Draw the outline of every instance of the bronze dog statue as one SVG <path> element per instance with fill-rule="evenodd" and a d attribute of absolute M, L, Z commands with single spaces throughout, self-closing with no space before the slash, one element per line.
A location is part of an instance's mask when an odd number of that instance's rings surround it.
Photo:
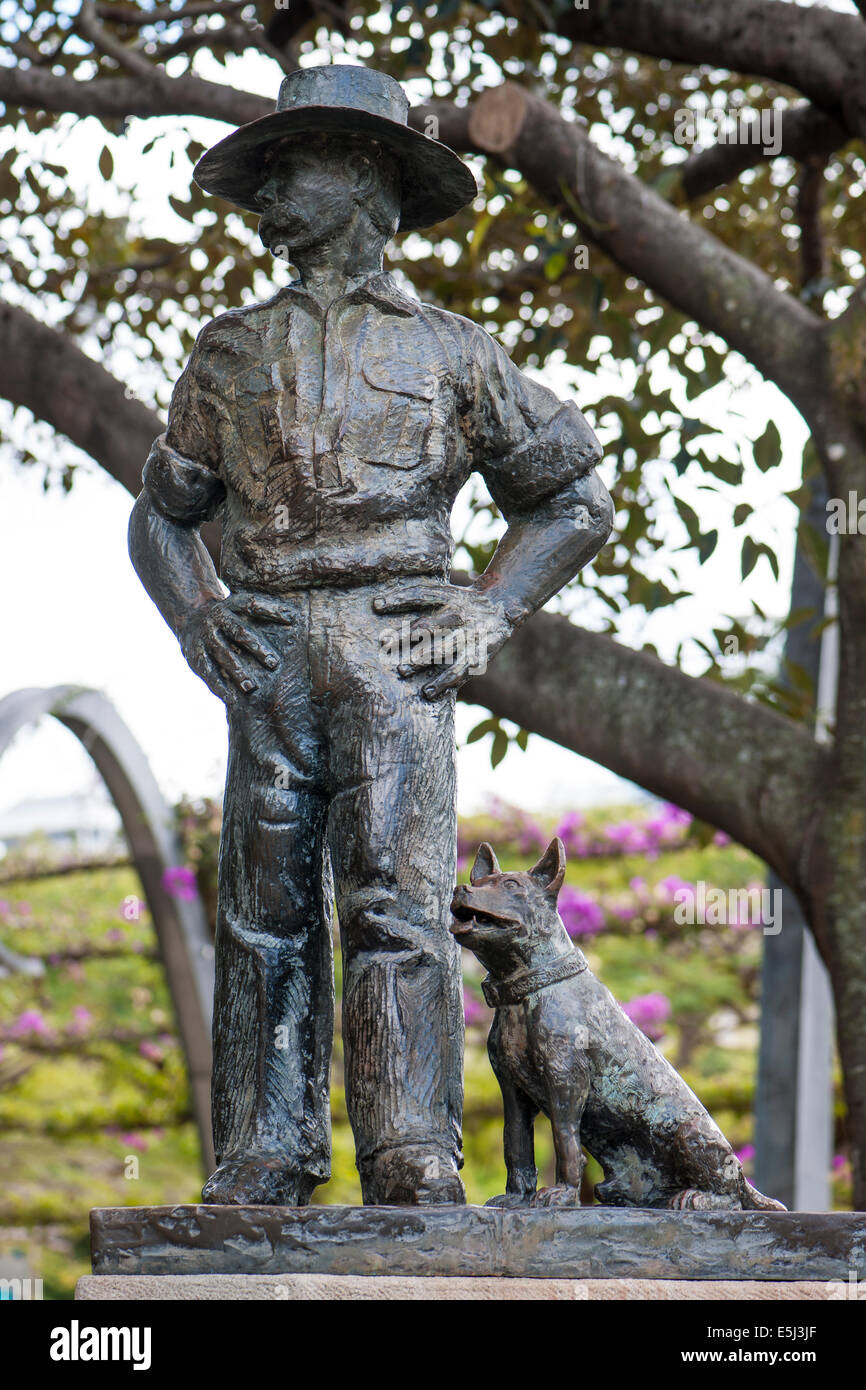
<path fill-rule="evenodd" d="M 480 845 L 468 886 L 458 886 L 452 900 L 453 936 L 473 951 L 489 973 L 483 985 L 486 1000 L 496 1010 L 487 1049 L 503 1095 L 507 1191 L 487 1205 L 579 1206 L 585 1147 L 604 1169 L 604 1181 L 595 1186 L 596 1200 L 609 1205 L 682 1209 L 785 1210 L 782 1204 L 761 1194 L 749 1183 L 732 1148 L 692 1091 L 648 1038 L 631 1021 L 570 940 L 555 907 L 565 871 L 565 849 L 558 837 L 529 872 L 502 872 L 489 844 Z M 556 1185 L 537 1192 L 533 1126 L 539 1111 L 551 1121 L 556 1159 Z"/>

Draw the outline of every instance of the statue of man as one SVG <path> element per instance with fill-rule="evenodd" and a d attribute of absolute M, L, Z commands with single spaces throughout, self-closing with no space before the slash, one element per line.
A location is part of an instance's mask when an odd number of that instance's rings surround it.
<path fill-rule="evenodd" d="M 593 470 L 601 450 L 579 410 L 520 373 L 500 346 L 469 320 L 413 299 L 383 270 L 384 247 L 398 229 L 426 227 L 452 214 L 478 194 L 472 174 L 452 150 L 407 126 L 408 102 L 399 84 L 376 71 L 341 65 L 296 70 L 283 81 L 275 113 L 241 128 L 206 153 L 194 171 L 200 186 L 260 215 L 261 240 L 298 270 L 298 278 L 265 303 L 229 311 L 204 326 L 172 397 L 168 427 L 149 454 L 129 533 L 132 561 L 195 671 L 226 704 L 230 741 L 220 858 L 214 1030 L 213 1121 L 217 1166 L 202 1192 L 207 1202 L 302 1205 L 330 1173 L 329 1075 L 334 1007 L 330 906 L 336 901 L 343 956 L 342 1026 L 347 1101 L 365 1204 L 462 1203 L 462 999 L 459 951 L 448 929 L 456 856 L 454 700 L 461 683 L 593 556 L 611 532 L 611 498 Z M 472 471 L 481 473 L 509 526 L 487 570 L 468 588 L 449 584 L 452 502 Z M 197 528 L 218 514 L 222 520 L 222 589 Z M 395 659 L 384 635 L 397 626 L 409 639 Z"/>

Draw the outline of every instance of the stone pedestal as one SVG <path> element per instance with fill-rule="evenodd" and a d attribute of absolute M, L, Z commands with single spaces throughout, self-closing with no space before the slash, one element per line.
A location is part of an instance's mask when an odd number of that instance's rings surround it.
<path fill-rule="evenodd" d="M 825 1282 L 711 1281 L 616 1279 L 579 1280 L 535 1278 L 353 1276 L 349 1275 L 108 1275 L 84 1277 L 77 1284 L 75 1299 L 81 1301 L 395 1301 L 727 1301 L 831 1300 L 840 1296 L 834 1284 Z"/>
<path fill-rule="evenodd" d="M 173 1207 L 95 1209 L 91 1215 L 93 1276 L 80 1282 L 77 1298 L 342 1298 L 527 1298 L 840 1297 L 843 1286 L 866 1279 L 866 1213 L 696 1213 L 604 1208 L 505 1210 L 470 1206 L 421 1208 L 318 1206 L 299 1208 L 186 1205 Z"/>

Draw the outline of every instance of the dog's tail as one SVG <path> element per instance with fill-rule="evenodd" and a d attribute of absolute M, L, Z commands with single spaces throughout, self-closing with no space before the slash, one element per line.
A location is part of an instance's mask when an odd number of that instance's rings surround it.
<path fill-rule="evenodd" d="M 763 1194 L 750 1183 L 741 1171 L 740 1180 L 740 1192 L 743 1210 L 782 1211 L 787 1211 L 786 1206 L 777 1200 Z"/>

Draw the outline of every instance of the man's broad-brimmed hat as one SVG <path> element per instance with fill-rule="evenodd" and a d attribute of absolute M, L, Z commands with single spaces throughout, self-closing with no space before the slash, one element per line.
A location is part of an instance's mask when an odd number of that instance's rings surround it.
<path fill-rule="evenodd" d="M 288 137 L 302 142 L 314 133 L 338 133 L 380 141 L 398 158 L 402 172 L 401 230 L 428 227 L 454 214 L 477 195 L 478 189 L 472 173 L 455 152 L 442 143 L 407 126 L 409 102 L 400 84 L 386 74 L 356 65 L 325 65 L 297 70 L 282 81 L 274 113 L 244 125 L 207 151 L 194 168 L 194 179 L 203 190 L 223 197 L 248 211 L 261 212 L 255 197 L 264 180 L 265 156 L 275 141 Z"/>

